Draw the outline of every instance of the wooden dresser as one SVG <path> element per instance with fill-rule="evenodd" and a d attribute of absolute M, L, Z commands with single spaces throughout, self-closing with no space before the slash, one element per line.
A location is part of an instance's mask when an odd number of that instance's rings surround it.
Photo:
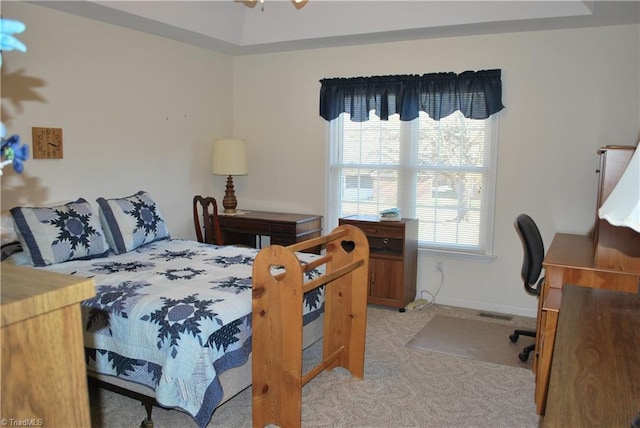
<path fill-rule="evenodd" d="M 0 265 L 1 273 L 1 359 L 1 417 L 5 426 L 90 427 L 90 416 L 84 354 L 81 314 L 79 302 L 95 295 L 94 280 L 49 272 L 36 269 L 4 264 Z"/>
<path fill-rule="evenodd" d="M 400 221 L 380 221 L 378 216 L 354 215 L 338 219 L 340 225 L 347 224 L 360 228 L 368 238 L 370 249 L 368 303 L 396 307 L 403 311 L 405 306 L 416 298 L 417 257 L 418 220 L 404 218 Z"/>
<path fill-rule="evenodd" d="M 562 287 L 567 284 L 599 289 L 605 289 L 637 294 L 640 290 L 640 234 L 629 228 L 611 226 L 608 222 L 598 219 L 597 214 L 593 235 L 556 234 L 546 254 L 543 264 L 545 271 L 545 281 L 539 299 L 537 323 L 536 349 L 534 363 L 536 379 L 535 401 L 538 414 L 545 414 L 554 349 L 557 344 L 556 331 L 562 303 Z M 600 160 L 597 210 L 608 196 L 621 176 L 633 153 L 634 147 L 608 146 L 599 150 Z"/>

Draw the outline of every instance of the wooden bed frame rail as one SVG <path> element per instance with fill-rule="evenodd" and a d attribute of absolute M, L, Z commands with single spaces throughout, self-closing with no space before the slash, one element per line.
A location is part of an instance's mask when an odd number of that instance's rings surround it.
<path fill-rule="evenodd" d="M 369 250 L 368 240 L 361 230 L 351 225 L 342 225 L 333 230 L 330 234 L 305 241 L 286 247 L 275 245 L 262 249 L 256 258 L 253 266 L 252 367 L 252 418 L 254 427 L 262 427 L 271 424 L 287 427 L 301 426 L 302 386 L 326 369 L 345 367 L 356 379 L 364 376 L 364 359 L 366 324 Z M 323 361 L 305 374 L 302 373 L 303 315 L 303 293 L 324 285 L 325 289 L 323 340 Z M 294 252 L 326 244 L 325 254 L 311 263 L 301 263 Z M 325 265 L 325 272 L 318 278 L 305 282 L 305 273 L 321 265 Z M 272 273 L 275 267 L 284 267 L 284 272 L 276 275 Z"/>

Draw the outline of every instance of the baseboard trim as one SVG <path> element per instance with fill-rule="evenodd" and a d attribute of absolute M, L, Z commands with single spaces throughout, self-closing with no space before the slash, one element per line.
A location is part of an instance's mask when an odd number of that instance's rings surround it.
<path fill-rule="evenodd" d="M 492 312 L 516 315 L 533 318 L 537 318 L 537 310 L 503 305 L 498 305 L 484 302 L 480 302 L 444 297 L 436 297 L 436 303 L 445 305 L 471 309 L 482 310 Z"/>

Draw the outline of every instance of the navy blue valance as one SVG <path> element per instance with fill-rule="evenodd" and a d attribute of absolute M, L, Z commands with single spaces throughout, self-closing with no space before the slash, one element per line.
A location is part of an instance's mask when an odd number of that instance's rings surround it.
<path fill-rule="evenodd" d="M 335 119 L 343 112 L 349 113 L 352 121 L 359 122 L 368 121 L 371 109 L 382 120 L 387 120 L 390 115 L 399 114 L 400 120 L 409 121 L 418 117 L 420 111 L 425 111 L 433 120 L 439 120 L 458 110 L 466 117 L 472 119 L 485 119 L 504 108 L 502 102 L 501 69 L 494 70 L 468 71 L 458 74 L 452 72 L 417 75 L 404 75 L 322 79 L 320 94 L 320 116 L 329 121 Z"/>

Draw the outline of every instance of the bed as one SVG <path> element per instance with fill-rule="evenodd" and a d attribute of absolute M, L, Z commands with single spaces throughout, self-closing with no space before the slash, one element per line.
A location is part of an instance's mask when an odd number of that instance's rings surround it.
<path fill-rule="evenodd" d="M 328 235 L 288 247 L 271 246 L 259 251 L 252 248 L 210 245 L 192 241 L 171 239 L 155 203 L 145 191 L 117 200 L 99 200 L 100 223 L 89 204 L 83 199 L 47 210 L 24 208 L 11 210 L 23 251 L 9 258 L 22 265 L 26 259 L 40 269 L 94 278 L 97 296 L 82 303 L 86 363 L 89 377 L 112 389 L 140 398 L 147 409 L 146 425 L 150 425 L 152 404 L 179 409 L 191 415 L 198 426 L 205 427 L 217 407 L 253 383 L 253 425 L 273 423 L 283 426 L 300 425 L 301 387 L 325 368 L 346 367 L 356 378 L 363 376 L 368 248 L 366 237 L 355 227 L 341 226 Z M 324 336 L 323 362 L 306 374 L 302 374 L 302 350 Z M 92 232 L 84 241 L 61 236 L 60 229 L 73 229 L 73 220 L 83 217 L 83 230 L 103 231 L 104 240 Z M 152 234 L 135 234 L 150 220 L 156 223 Z M 145 210 L 128 223 L 117 217 L 136 210 Z M 326 248 L 324 256 L 301 252 L 320 245 Z M 41 226 L 57 229 L 57 233 L 36 231 Z"/>

